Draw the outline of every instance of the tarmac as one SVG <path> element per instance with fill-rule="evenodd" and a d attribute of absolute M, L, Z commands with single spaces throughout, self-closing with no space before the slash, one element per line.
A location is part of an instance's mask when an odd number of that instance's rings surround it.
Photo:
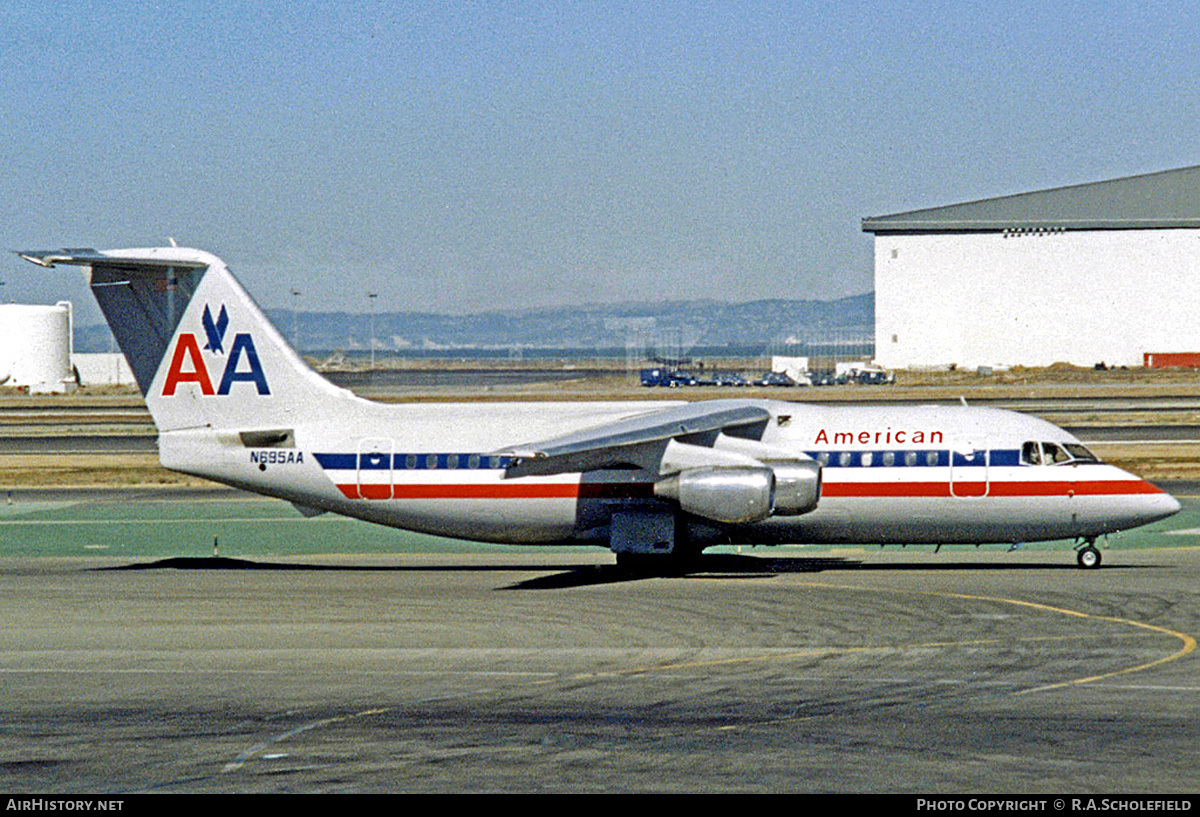
<path fill-rule="evenodd" d="M 46 794 L 397 792 L 1093 794 L 1195 794 L 1200 705 L 1200 483 L 1158 481 L 1185 505 L 1173 518 L 1102 541 L 1103 567 L 1078 570 L 1069 543 L 1007 548 L 727 548 L 709 552 L 688 575 L 649 577 L 621 572 L 603 549 L 489 547 L 411 534 L 328 515 L 307 520 L 285 503 L 203 486 L 11 488 L 0 499 L 0 791 Z M 72 430 L 59 441 L 54 424 L 8 443 L 10 459 L 37 438 L 47 457 L 152 456 L 152 441 L 125 413 L 97 421 L 68 412 L 60 421 Z M 1157 406 L 1183 415 L 1124 431 L 1102 422 L 1090 429 L 1107 444 L 1139 451 L 1150 441 L 1193 442 L 1196 404 Z"/>
<path fill-rule="evenodd" d="M 44 793 L 241 792 L 607 792 L 1194 793 L 1199 696 L 1200 558 L 1193 534 L 1160 535 L 1161 547 L 1111 550 L 1100 570 L 1079 570 L 1068 551 L 907 549 L 710 555 L 687 576 L 645 577 L 620 572 L 604 551 L 411 553 L 257 557 L 9 557 L 0 567 L 0 674 L 0 790 Z"/>

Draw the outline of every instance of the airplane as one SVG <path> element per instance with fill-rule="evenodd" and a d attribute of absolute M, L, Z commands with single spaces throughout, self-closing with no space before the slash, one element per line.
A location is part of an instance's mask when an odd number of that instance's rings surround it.
<path fill-rule="evenodd" d="M 619 564 L 643 570 L 688 564 L 706 547 L 723 544 L 1006 544 L 1073 539 L 1080 567 L 1099 567 L 1098 538 L 1168 517 L 1181 509 L 1177 500 L 1153 485 L 1099 459 L 1075 437 L 1046 421 L 1012 411 L 962 405 L 917 406 L 808 404 L 766 399 L 725 399 L 704 401 L 375 403 L 328 382 L 302 361 L 218 256 L 199 250 L 172 246 L 101 251 L 86 248 L 16 253 L 42 267 L 79 265 L 134 373 L 159 433 L 160 460 L 166 468 L 289 501 L 306 517 L 329 512 L 411 531 L 497 544 L 589 544 L 609 547 Z"/>

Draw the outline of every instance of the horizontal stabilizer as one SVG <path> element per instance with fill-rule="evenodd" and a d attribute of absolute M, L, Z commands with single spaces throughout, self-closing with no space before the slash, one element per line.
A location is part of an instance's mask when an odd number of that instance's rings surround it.
<path fill-rule="evenodd" d="M 208 262 L 194 259 L 180 259 L 177 254 L 169 254 L 169 248 L 161 248 L 163 253 L 156 252 L 156 248 L 148 248 L 140 251 L 135 255 L 119 252 L 102 252 L 89 248 L 64 249 L 33 251 L 16 251 L 17 255 L 23 259 L 43 267 L 52 268 L 60 264 L 80 266 L 103 266 L 127 268 L 191 268 L 200 269 L 208 266 Z"/>

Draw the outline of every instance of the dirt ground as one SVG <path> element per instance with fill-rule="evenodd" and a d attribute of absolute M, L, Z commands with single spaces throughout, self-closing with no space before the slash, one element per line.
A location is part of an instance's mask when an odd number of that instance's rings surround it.
<path fill-rule="evenodd" d="M 393 385 L 359 390 L 364 396 L 388 402 L 551 400 L 695 400 L 729 398 L 766 398 L 808 402 L 915 401 L 980 400 L 1010 402 L 1018 409 L 1027 401 L 1074 401 L 1080 408 L 1065 413 L 1060 407 L 1044 416 L 1058 425 L 1126 426 L 1131 425 L 1200 426 L 1200 372 L 1193 370 L 1110 369 L 1100 370 L 1058 365 L 1040 369 L 1017 368 L 985 375 L 969 371 L 897 372 L 895 385 L 788 388 L 643 388 L 621 363 L 587 361 L 441 361 L 447 369 L 489 371 L 579 371 L 579 377 L 544 382 L 528 381 L 484 388 Z M 70 395 L 28 395 L 9 388 L 0 388 L 0 437 L 154 434 L 154 427 L 140 395 L 130 387 L 88 387 Z M 0 455 L 0 489 L 82 486 L 197 486 L 211 483 L 164 470 L 153 454 L 9 454 Z M 1095 444 L 1096 453 L 1109 462 L 1152 480 L 1200 479 L 1200 444 L 1178 442 L 1170 444 Z M 748 369 L 747 361 L 714 361 L 711 365 Z M 418 366 L 428 371 L 428 361 Z"/>

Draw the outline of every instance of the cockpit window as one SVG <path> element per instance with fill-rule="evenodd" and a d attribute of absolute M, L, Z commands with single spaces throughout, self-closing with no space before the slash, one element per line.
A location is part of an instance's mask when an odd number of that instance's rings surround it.
<path fill-rule="evenodd" d="M 1042 461 L 1039 443 L 1030 441 L 1023 444 L 1021 457 L 1023 463 L 1031 465 L 1040 465 Z"/>
<path fill-rule="evenodd" d="M 1059 443 L 1030 441 L 1023 444 L 1021 451 L 1021 460 L 1024 465 L 1048 465 L 1094 463 L 1101 462 L 1092 452 L 1080 443 Z"/>
<path fill-rule="evenodd" d="M 1067 462 L 1071 459 L 1070 455 L 1064 449 L 1053 443 L 1043 442 L 1042 444 L 1044 459 L 1047 464 L 1059 464 Z"/>
<path fill-rule="evenodd" d="M 1077 443 L 1065 443 L 1064 446 L 1071 455 L 1075 461 L 1096 463 L 1100 460 L 1089 450 L 1081 444 Z"/>

